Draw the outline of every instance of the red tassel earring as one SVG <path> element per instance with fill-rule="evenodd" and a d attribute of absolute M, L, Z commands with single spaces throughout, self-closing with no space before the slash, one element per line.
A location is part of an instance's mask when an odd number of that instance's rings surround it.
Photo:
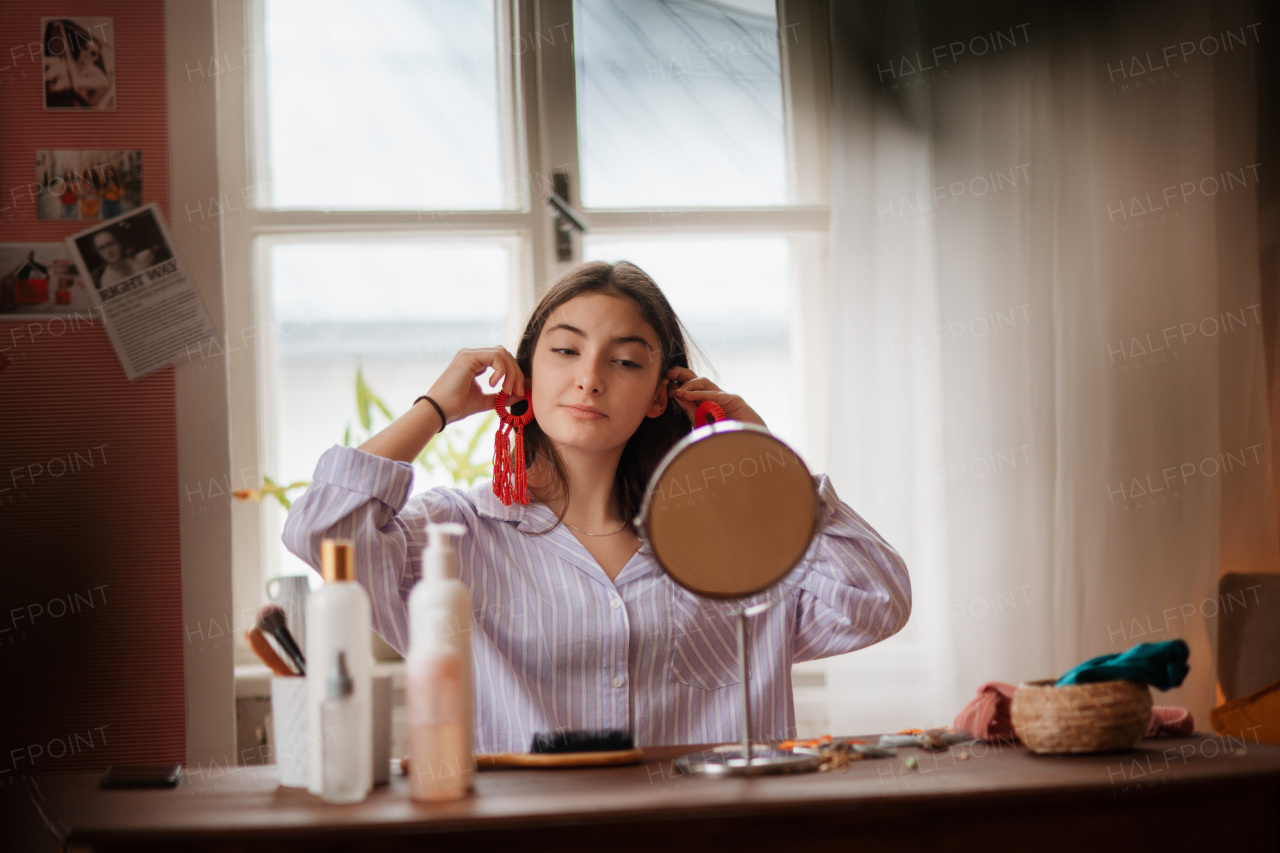
<path fill-rule="evenodd" d="M 722 421 L 727 419 L 727 415 L 719 404 L 708 400 L 700 403 L 695 410 L 694 423 L 695 428 L 701 426 L 708 425 L 717 421 Z"/>
<path fill-rule="evenodd" d="M 532 421 L 534 416 L 531 399 L 526 397 L 527 409 L 522 415 L 515 415 L 505 407 L 510 396 L 501 390 L 496 395 L 494 408 L 499 417 L 500 425 L 495 437 L 495 449 L 493 463 L 493 492 L 507 507 L 513 502 L 527 504 L 529 500 L 525 462 L 523 431 L 525 426 Z M 508 438 L 514 431 L 514 447 L 509 447 Z"/>

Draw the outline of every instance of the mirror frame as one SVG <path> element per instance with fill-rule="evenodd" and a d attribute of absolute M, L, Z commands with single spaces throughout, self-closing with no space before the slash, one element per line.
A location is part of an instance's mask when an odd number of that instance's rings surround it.
<path fill-rule="evenodd" d="M 810 470 L 799 453 L 765 427 L 730 419 L 726 419 L 696 427 L 671 447 L 655 468 L 646 488 L 634 523 L 649 544 L 655 560 L 667 576 L 679 586 L 700 597 L 718 600 L 738 600 L 758 594 L 776 586 L 804 560 L 819 532 L 822 514 L 822 501 Z M 653 545 L 652 531 L 649 525 L 654 495 L 663 476 L 679 456 L 691 446 L 709 440 L 713 440 L 719 435 L 744 432 L 755 433 L 766 437 L 780 445 L 795 457 L 811 488 L 814 500 L 814 510 L 805 547 L 793 563 L 766 584 L 738 594 L 715 594 L 691 587 L 666 568 Z"/>

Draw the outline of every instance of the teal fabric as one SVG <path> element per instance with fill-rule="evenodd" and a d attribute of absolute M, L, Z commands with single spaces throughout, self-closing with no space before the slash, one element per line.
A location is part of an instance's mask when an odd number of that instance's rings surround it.
<path fill-rule="evenodd" d="M 1080 664 L 1059 679 L 1054 686 L 1059 686 L 1111 680 L 1131 680 L 1149 684 L 1161 690 L 1166 690 L 1181 685 L 1190 668 L 1186 663 L 1190 649 L 1182 639 L 1163 642 L 1139 644 L 1122 653 L 1095 657 Z"/>

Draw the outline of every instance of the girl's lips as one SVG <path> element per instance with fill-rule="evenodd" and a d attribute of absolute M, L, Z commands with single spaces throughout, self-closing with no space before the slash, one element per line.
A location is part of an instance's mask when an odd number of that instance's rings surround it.
<path fill-rule="evenodd" d="M 598 411 L 571 406 L 564 407 L 573 417 L 584 420 L 596 420 L 603 419 L 607 416 Z"/>

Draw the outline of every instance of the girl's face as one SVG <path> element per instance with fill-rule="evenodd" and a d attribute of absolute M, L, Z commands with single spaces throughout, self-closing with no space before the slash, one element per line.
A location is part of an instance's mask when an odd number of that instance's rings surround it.
<path fill-rule="evenodd" d="M 78 60 L 82 65 L 87 65 L 96 62 L 101 55 L 101 51 L 98 45 L 93 41 L 88 41 L 81 50 Z"/>
<path fill-rule="evenodd" d="M 121 260 L 123 254 L 118 240 L 109 232 L 100 232 L 94 237 L 93 245 L 104 262 L 108 264 L 115 264 Z"/>
<path fill-rule="evenodd" d="M 576 448 L 593 452 L 619 451 L 646 417 L 659 416 L 667 406 L 666 382 L 660 382 L 662 359 L 658 336 L 631 300 L 605 293 L 588 293 L 565 302 L 551 313 L 534 348 L 529 386 L 536 421 L 557 448 Z"/>

